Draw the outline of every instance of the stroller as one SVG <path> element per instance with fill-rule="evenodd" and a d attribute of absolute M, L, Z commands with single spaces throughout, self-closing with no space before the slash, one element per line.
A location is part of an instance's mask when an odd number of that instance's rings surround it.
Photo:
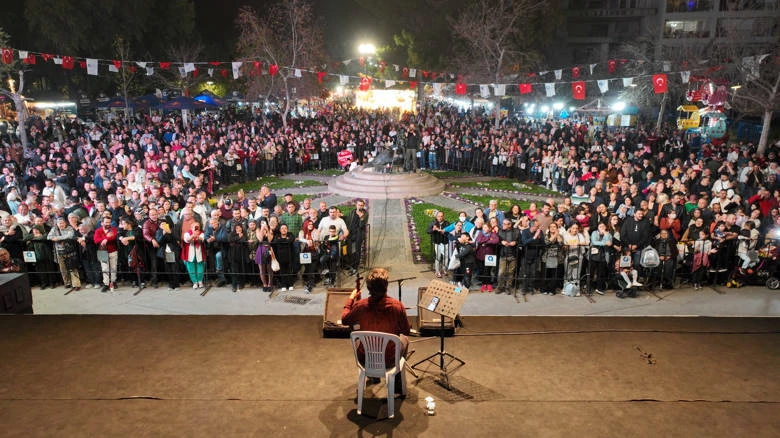
<path fill-rule="evenodd" d="M 576 297 L 581 295 L 580 280 L 580 275 L 582 264 L 582 252 L 580 247 L 570 247 L 565 256 L 564 267 L 565 271 L 564 276 L 564 283 L 562 291 L 562 294 L 566 296 Z"/>
<path fill-rule="evenodd" d="M 780 279 L 777 272 L 777 247 L 768 247 L 758 251 L 752 250 L 747 253 L 752 265 L 746 269 L 736 268 L 732 272 L 726 286 L 730 288 L 738 288 L 747 285 L 763 285 L 772 290 L 780 289 Z"/>

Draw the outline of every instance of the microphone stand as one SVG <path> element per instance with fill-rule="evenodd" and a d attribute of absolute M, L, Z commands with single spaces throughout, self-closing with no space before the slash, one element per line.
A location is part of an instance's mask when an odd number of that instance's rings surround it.
<path fill-rule="evenodd" d="M 408 278 L 404 278 L 395 280 L 389 280 L 388 283 L 397 282 L 398 284 L 398 297 L 399 301 L 402 301 L 402 289 L 401 291 L 402 286 L 402 282 L 408 280 L 416 279 L 416 277 L 406 277 Z"/>

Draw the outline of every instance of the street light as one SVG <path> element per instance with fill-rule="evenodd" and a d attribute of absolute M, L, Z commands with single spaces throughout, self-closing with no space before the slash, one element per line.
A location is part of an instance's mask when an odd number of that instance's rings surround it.
<path fill-rule="evenodd" d="M 359 53 L 365 55 L 371 55 L 376 53 L 376 48 L 374 44 L 368 43 L 361 43 L 358 48 Z"/>

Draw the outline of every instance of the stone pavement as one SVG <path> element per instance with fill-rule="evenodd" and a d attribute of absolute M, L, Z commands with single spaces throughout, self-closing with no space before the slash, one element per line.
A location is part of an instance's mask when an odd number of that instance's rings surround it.
<path fill-rule="evenodd" d="M 763 287 L 745 287 L 740 289 L 708 288 L 698 291 L 687 288 L 650 293 L 644 292 L 637 299 L 617 299 L 612 292 L 604 296 L 594 296 L 592 302 L 585 297 L 572 298 L 559 295 L 553 296 L 529 295 L 525 299 L 472 291 L 461 312 L 464 317 L 485 315 L 518 316 L 560 315 L 577 316 L 671 316 L 780 316 L 780 293 Z M 184 287 L 173 293 L 164 288 L 146 289 L 135 295 L 137 290 L 126 286 L 109 293 L 101 293 L 95 289 L 86 289 L 65 295 L 66 289 L 33 290 L 35 314 L 161 314 L 180 315 L 191 314 L 268 315 L 322 315 L 326 296 L 325 287 L 319 286 L 309 296 L 305 293 L 299 281 L 294 291 L 269 294 L 254 288 L 233 293 L 229 287 L 213 288 L 201 297 L 203 291 Z M 370 266 L 388 268 L 391 280 L 414 277 L 403 282 L 402 297 L 411 315 L 416 315 L 417 288 L 427 285 L 434 277 L 429 264 L 412 264 L 411 247 L 408 235 L 403 200 L 386 200 L 371 200 L 369 204 L 371 233 Z M 428 202 L 472 213 L 475 206 L 442 196 L 424 197 Z M 279 192 L 316 194 L 328 190 L 323 186 L 284 190 Z M 355 287 L 355 277 L 340 274 L 337 286 L 350 289 Z M 330 205 L 343 203 L 352 198 L 331 194 L 322 198 Z M 398 298 L 398 283 L 391 283 L 389 293 Z"/>

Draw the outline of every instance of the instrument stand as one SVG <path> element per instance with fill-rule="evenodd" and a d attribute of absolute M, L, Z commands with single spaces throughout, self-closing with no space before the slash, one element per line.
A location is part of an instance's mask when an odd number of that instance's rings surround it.
<path fill-rule="evenodd" d="M 444 341 L 445 325 L 443 316 L 441 316 L 440 337 L 440 351 L 434 353 L 423 359 L 411 366 L 411 369 L 418 369 L 419 366 L 427 362 L 430 362 L 437 366 L 437 361 L 434 359 L 438 358 L 438 366 L 441 372 L 442 380 L 439 382 L 445 389 L 450 390 L 452 389 L 449 382 L 448 366 L 454 362 L 458 362 L 459 363 L 458 367 L 465 365 L 465 361 L 445 351 Z M 445 364 L 445 358 L 449 359 Z"/>
<path fill-rule="evenodd" d="M 420 298 L 417 306 L 440 315 L 440 350 L 414 364 L 411 369 L 416 369 L 426 362 L 434 363 L 440 369 L 442 379 L 437 382 L 447 390 L 452 390 L 449 379 L 449 373 L 461 366 L 465 365 L 465 361 L 445 351 L 445 316 L 455 320 L 469 292 L 467 288 L 459 287 L 440 280 L 432 280 Z M 455 367 L 451 367 L 452 363 L 457 363 Z"/>

